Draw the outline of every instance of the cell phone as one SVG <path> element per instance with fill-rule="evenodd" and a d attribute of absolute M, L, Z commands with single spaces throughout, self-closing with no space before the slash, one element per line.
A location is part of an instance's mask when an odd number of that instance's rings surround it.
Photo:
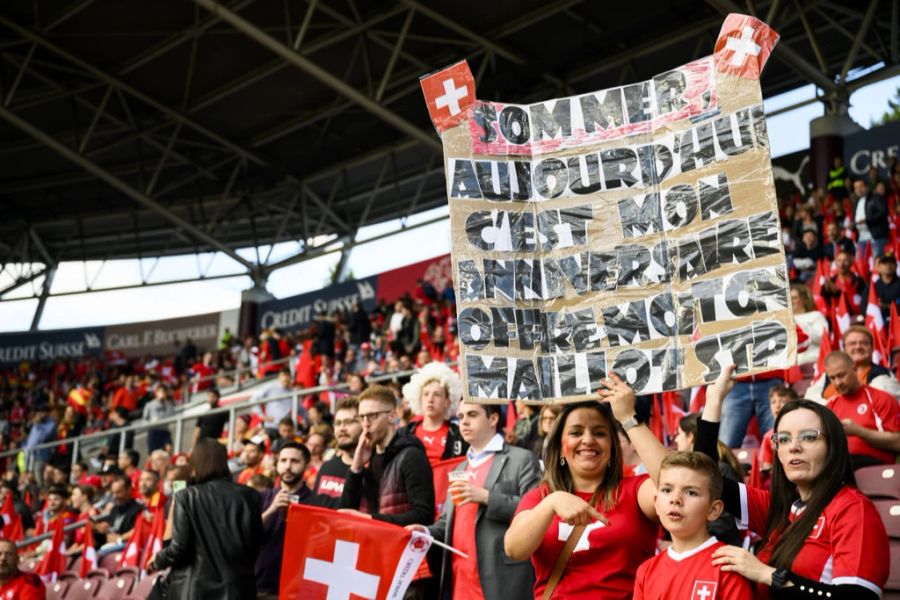
<path fill-rule="evenodd" d="M 184 480 L 174 480 L 172 483 L 173 494 L 177 492 L 186 488 L 188 483 Z"/>

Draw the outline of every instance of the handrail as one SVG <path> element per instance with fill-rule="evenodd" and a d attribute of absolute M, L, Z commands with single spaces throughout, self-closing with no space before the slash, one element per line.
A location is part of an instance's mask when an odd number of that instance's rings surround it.
<path fill-rule="evenodd" d="M 185 404 L 192 395 L 200 392 L 199 388 L 191 392 L 191 389 L 197 387 L 201 383 L 211 380 L 215 380 L 221 377 L 226 377 L 233 376 L 235 383 L 232 389 L 239 391 L 243 389 L 244 383 L 241 377 L 242 373 L 252 373 L 259 369 L 275 365 L 288 364 L 293 357 L 287 356 L 252 367 L 238 366 L 234 369 L 197 378 L 186 379 L 182 386 L 182 404 Z"/>
<path fill-rule="evenodd" d="M 187 416 L 183 413 L 150 422 L 136 423 L 70 438 L 38 444 L 28 450 L 21 448 L 0 452 L 0 458 L 16 456 L 19 452 L 26 452 L 30 469 L 31 457 L 35 451 L 49 449 L 64 445 L 72 444 L 72 465 L 78 461 L 78 447 L 82 444 L 115 435 L 119 435 L 120 454 L 124 449 L 126 434 L 132 432 L 137 433 L 176 423 L 176 433 L 173 445 L 175 454 L 181 451 L 182 431 L 184 421 L 196 419 L 201 416 L 229 412 L 229 430 L 228 448 L 232 445 L 237 412 L 274 402 L 292 398 L 292 414 L 295 423 L 301 396 L 322 392 L 337 392 L 349 390 L 349 385 L 345 383 L 340 384 L 315 386 L 310 388 L 295 388 L 289 393 L 258 399 L 251 398 L 244 402 L 207 410 L 201 415 Z M 412 370 L 388 373 L 367 378 L 367 382 L 374 383 L 412 375 L 416 370 Z"/>
<path fill-rule="evenodd" d="M 16 547 L 20 548 L 51 538 L 55 531 L 47 531 L 47 532 L 16 542 Z M 63 527 L 63 532 L 68 532 L 76 530 L 91 521 L 96 521 L 99 519 L 89 518 L 91 519 L 81 520 Z"/>

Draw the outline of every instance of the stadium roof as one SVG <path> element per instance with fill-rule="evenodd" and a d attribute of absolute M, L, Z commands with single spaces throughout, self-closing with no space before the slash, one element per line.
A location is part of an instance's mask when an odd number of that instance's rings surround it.
<path fill-rule="evenodd" d="M 783 34 L 762 80 L 766 97 L 814 82 L 823 101 L 839 106 L 853 89 L 898 72 L 897 0 L 846 4 L 837 0 L 753 1 L 738 7 L 728 0 L 648 2 L 589 2 L 577 0 L 458 1 L 454 2 L 347 0 L 157 0 L 153 2 L 110 0 L 36 0 L 0 3 L 0 251 L 0 264 L 163 256 L 216 250 L 228 253 L 261 278 L 272 269 L 317 255 L 312 239 L 333 234 L 350 246 L 360 227 L 433 208 L 446 202 L 439 139 L 432 130 L 418 84 L 419 76 L 464 58 L 470 61 L 481 99 L 530 101 L 606 88 L 646 78 L 710 53 L 726 12 L 754 12 Z M 300 255 L 262 267 L 237 255 L 234 249 L 289 240 L 302 242 Z M 877 64 L 877 69 L 847 83 L 847 73 Z M 18 277 L 18 285 L 43 276 L 39 269 Z"/>

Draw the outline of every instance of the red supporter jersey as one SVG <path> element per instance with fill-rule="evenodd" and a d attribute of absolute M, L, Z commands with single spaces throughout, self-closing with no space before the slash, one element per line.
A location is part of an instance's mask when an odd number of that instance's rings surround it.
<path fill-rule="evenodd" d="M 0 600 L 44 600 L 46 594 L 44 585 L 39 576 L 33 573 L 21 571 L 0 588 Z"/>
<path fill-rule="evenodd" d="M 867 588 L 880 595 L 889 573 L 890 565 L 889 543 L 885 528 L 875 507 L 870 500 L 853 487 L 844 486 L 826 507 L 791 566 L 791 571 L 802 577 L 831 585 L 854 584 Z M 739 484 L 741 495 L 741 521 L 757 532 L 765 532 L 770 500 L 770 492 Z M 767 563 L 778 536 L 772 536 L 767 546 L 760 551 L 759 558 Z M 790 519 L 792 523 L 801 513 L 803 509 L 792 509 Z"/>
<path fill-rule="evenodd" d="M 428 431 L 424 429 L 424 424 L 420 424 L 415 430 L 415 435 L 425 445 L 426 454 L 430 464 L 433 464 L 441 460 L 446 446 L 446 442 L 449 431 L 449 424 L 445 421 L 441 427 L 434 431 Z"/>
<path fill-rule="evenodd" d="M 554 592 L 555 597 L 570 600 L 602 598 L 606 600 L 618 599 L 625 600 L 632 597 L 636 572 L 641 563 L 655 554 L 659 526 L 645 517 L 638 504 L 638 488 L 649 476 L 626 477 L 620 483 L 617 501 L 613 509 L 604 513 L 609 521 L 608 525 L 595 522 L 587 527 L 569 559 L 565 572 Z M 531 557 L 536 577 L 534 588 L 534 598 L 541 598 L 554 565 L 572 529 L 554 516 L 541 544 Z M 534 508 L 548 493 L 548 487 L 542 485 L 524 494 L 515 514 Z M 590 501 L 590 493 L 577 493 L 584 501 Z"/>
<path fill-rule="evenodd" d="M 849 419 L 865 428 L 876 431 L 888 431 L 895 432 L 900 431 L 900 407 L 892 395 L 864 384 L 854 394 L 846 395 L 842 394 L 832 397 L 826 405 L 834 412 L 839 419 Z M 872 457 L 885 464 L 895 463 L 896 457 L 894 453 L 873 447 L 858 436 L 848 436 L 848 446 L 851 455 L 864 455 Z"/>
<path fill-rule="evenodd" d="M 477 561 L 477 551 L 475 531 L 480 504 L 470 502 L 455 508 L 453 527 L 453 545 L 459 550 L 468 555 L 468 560 L 454 554 L 452 560 L 453 584 L 453 600 L 485 600 L 481 584 Z M 468 475 L 471 484 L 478 487 L 484 487 L 484 483 L 494 459 L 493 455 L 477 467 L 473 467 L 467 463 L 465 471 Z"/>
<path fill-rule="evenodd" d="M 712 565 L 712 554 L 719 548 L 725 545 L 711 536 L 706 542 L 691 550 L 679 553 L 670 548 L 643 563 L 637 571 L 633 600 L 752 600 L 755 596 L 755 590 L 750 581 L 736 573 L 721 571 L 719 567 Z"/>

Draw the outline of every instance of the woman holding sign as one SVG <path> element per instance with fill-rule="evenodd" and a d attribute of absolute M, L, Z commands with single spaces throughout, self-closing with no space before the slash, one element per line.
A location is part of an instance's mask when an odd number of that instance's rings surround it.
<path fill-rule="evenodd" d="M 647 427 L 636 420 L 634 411 L 635 395 L 628 385 L 614 374 L 602 382 L 606 388 L 599 395 L 610 404 L 591 401 L 565 405 L 548 436 L 545 457 L 545 472 L 542 484 L 524 496 L 505 538 L 505 551 L 514 561 L 531 558 L 535 571 L 534 598 L 631 598 L 637 567 L 655 553 L 658 527 L 653 500 L 656 489 L 649 475 L 623 477 L 622 452 L 615 426 L 615 418 L 620 421 L 655 478 L 666 450 Z"/>

